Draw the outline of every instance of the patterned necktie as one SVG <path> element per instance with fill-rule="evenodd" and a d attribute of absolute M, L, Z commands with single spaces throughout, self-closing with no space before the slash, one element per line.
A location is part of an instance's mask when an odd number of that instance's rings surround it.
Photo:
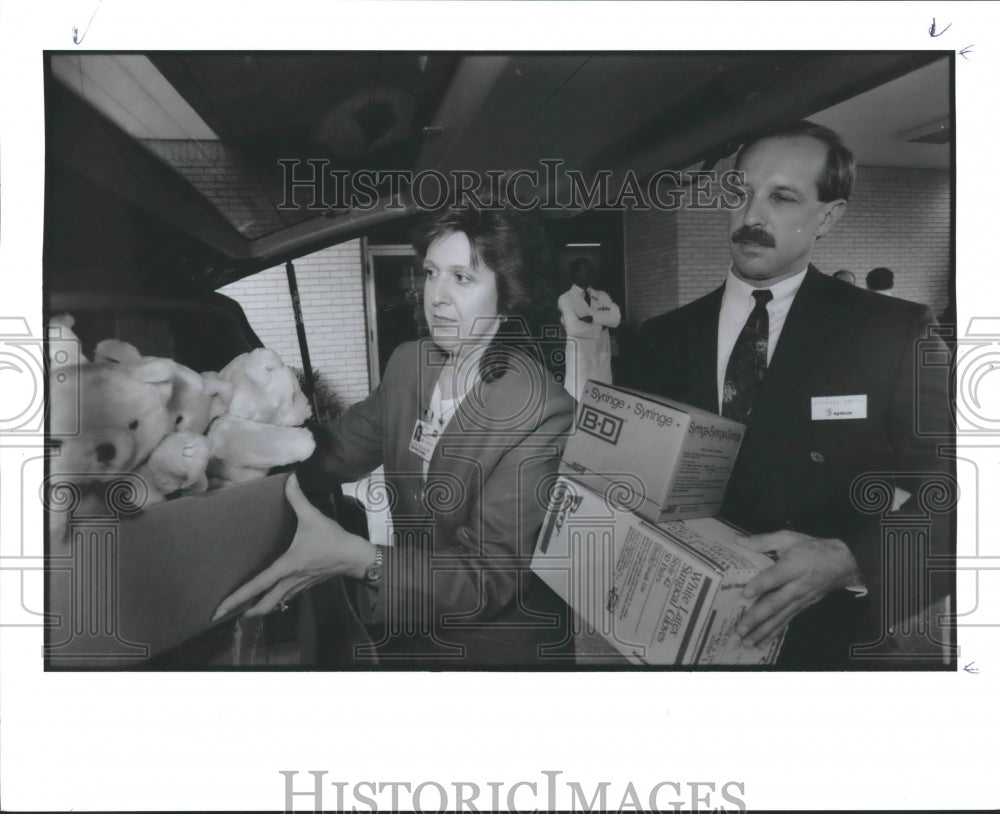
<path fill-rule="evenodd" d="M 771 290 L 758 290 L 753 292 L 755 305 L 737 339 L 727 365 L 722 402 L 722 416 L 745 424 L 751 415 L 754 397 L 767 369 L 767 356 L 769 332 L 769 319 L 766 305 L 773 297 Z"/>
<path fill-rule="evenodd" d="M 584 289 L 584 299 L 587 306 L 590 307 L 591 303 L 591 297 L 589 289 Z"/>

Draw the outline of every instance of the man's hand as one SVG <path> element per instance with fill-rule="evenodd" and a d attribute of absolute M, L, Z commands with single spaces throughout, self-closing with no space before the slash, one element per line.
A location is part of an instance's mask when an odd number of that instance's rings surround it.
<path fill-rule="evenodd" d="M 838 539 L 821 539 L 790 531 L 780 531 L 774 533 L 750 536 L 739 541 L 745 546 L 760 552 L 778 551 L 778 562 L 754 577 L 743 590 L 743 598 L 755 600 L 737 624 L 736 631 L 744 640 L 745 646 L 765 645 L 771 642 L 797 614 L 834 590 L 861 583 L 857 563 L 845 543 Z"/>
<path fill-rule="evenodd" d="M 219 620 L 246 602 L 263 593 L 262 598 L 246 612 L 247 617 L 266 614 L 304 589 L 324 579 L 338 575 L 361 577 L 376 556 L 374 546 L 368 541 L 343 529 L 337 522 L 327 517 L 310 503 L 302 492 L 294 473 L 286 483 L 286 497 L 297 515 L 298 525 L 293 541 L 286 552 L 269 567 L 224 599 L 217 608 L 212 621 Z"/>

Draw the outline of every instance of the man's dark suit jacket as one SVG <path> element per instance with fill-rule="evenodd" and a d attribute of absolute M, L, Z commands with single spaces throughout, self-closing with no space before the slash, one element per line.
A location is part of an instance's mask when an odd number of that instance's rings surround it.
<path fill-rule="evenodd" d="M 905 579 L 920 580 L 906 591 L 905 601 L 926 603 L 951 590 L 953 575 L 938 572 L 927 587 L 930 569 L 922 545 L 928 545 L 936 565 L 954 553 L 954 513 L 934 501 L 945 492 L 947 505 L 954 497 L 953 462 L 938 455 L 938 444 L 950 443 L 951 413 L 949 404 L 947 352 L 942 342 L 927 332 L 935 320 L 927 307 L 859 289 L 823 275 L 811 265 L 789 312 L 759 392 L 720 515 L 754 534 L 788 529 L 819 537 L 837 537 L 850 546 L 870 593 L 862 600 L 840 590 L 798 616 L 789 628 L 779 665 L 791 668 L 876 668 L 901 664 L 849 656 L 848 646 L 878 640 L 886 618 L 899 618 L 901 612 L 883 613 L 883 600 L 897 602 Z M 709 295 L 643 324 L 632 365 L 638 388 L 717 413 L 717 336 L 724 286 Z M 883 530 L 893 484 L 914 495 L 893 518 L 911 518 L 915 528 L 933 524 L 928 542 L 902 542 L 916 561 L 883 568 Z M 868 417 L 862 419 L 812 420 L 813 397 L 866 395 Z M 885 591 L 886 571 L 892 572 L 893 596 Z M 882 477 L 863 480 L 870 473 Z"/>

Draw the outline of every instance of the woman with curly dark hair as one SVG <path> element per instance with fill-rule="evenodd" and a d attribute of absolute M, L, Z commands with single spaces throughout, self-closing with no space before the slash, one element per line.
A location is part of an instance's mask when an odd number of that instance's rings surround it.
<path fill-rule="evenodd" d="M 530 571 L 530 561 L 544 516 L 548 494 L 573 416 L 574 402 L 544 366 L 537 342 L 542 321 L 552 308 L 549 246 L 542 228 L 518 212 L 470 209 L 435 212 L 421 225 L 414 242 L 425 274 L 423 307 L 431 337 L 399 346 L 389 362 L 381 383 L 369 397 L 317 431 L 317 453 L 288 481 L 287 495 L 298 516 L 299 527 L 290 549 L 273 565 L 221 603 L 216 617 L 263 593 L 249 613 L 267 613 L 310 584 L 340 574 L 357 585 L 357 608 L 382 662 L 425 668 L 555 666 L 573 657 L 564 604 Z M 383 464 L 394 529 L 392 546 L 378 546 L 350 533 L 315 509 L 299 490 L 330 491 L 338 483 L 356 480 Z"/>

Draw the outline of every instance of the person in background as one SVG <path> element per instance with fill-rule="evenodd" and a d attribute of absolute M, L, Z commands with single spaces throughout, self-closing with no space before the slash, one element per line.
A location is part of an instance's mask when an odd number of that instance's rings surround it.
<path fill-rule="evenodd" d="M 897 609 L 923 610 L 954 590 L 945 564 L 954 558 L 954 464 L 937 450 L 941 438 L 952 438 L 947 365 L 916 366 L 922 350 L 939 357 L 948 351 L 928 330 L 936 323 L 928 308 L 902 300 L 874 296 L 822 274 L 810 263 L 816 241 L 832 231 L 846 209 L 854 181 L 854 157 L 835 132 L 810 122 L 798 122 L 749 141 L 737 153 L 736 168 L 744 173 L 743 204 L 729 213 L 729 242 L 732 264 L 722 286 L 704 297 L 645 323 L 637 347 L 641 358 L 630 368 L 643 374 L 636 387 L 738 420 L 747 427 L 719 515 L 748 532 L 747 546 L 776 556 L 776 563 L 753 578 L 742 593 L 752 603 L 735 629 L 750 644 L 767 644 L 788 628 L 777 665 L 786 669 L 837 669 L 911 666 L 944 667 L 940 643 L 925 636 L 928 652 L 912 660 L 891 649 Z M 883 528 L 927 516 L 926 539 L 904 536 L 883 539 Z M 858 648 L 880 642 L 879 659 L 865 659 Z M 933 574 L 931 558 L 944 570 Z"/>
<path fill-rule="evenodd" d="M 437 212 L 425 221 L 414 242 L 424 273 L 424 312 L 431 337 L 402 344 L 392 355 L 380 384 L 371 395 L 317 431 L 317 452 L 289 478 L 286 493 L 299 521 L 290 549 L 271 566 L 224 600 L 216 611 L 217 619 L 256 599 L 251 615 L 268 613 L 314 582 L 340 575 L 356 593 L 357 613 L 372 638 L 380 661 L 415 668 L 550 666 L 558 658 L 573 660 L 565 604 L 530 571 L 530 562 L 546 509 L 546 486 L 554 478 L 574 412 L 574 403 L 542 363 L 536 342 L 542 312 L 551 307 L 549 247 L 541 227 L 516 212 L 467 209 Z M 340 483 L 356 480 L 383 464 L 394 529 L 394 545 L 378 546 L 344 529 L 313 506 L 303 494 L 328 494 Z"/>
<path fill-rule="evenodd" d="M 869 272 L 866 277 L 866 284 L 867 290 L 879 293 L 888 296 L 893 296 L 894 274 L 891 269 L 884 267 L 876 267 Z"/>
<path fill-rule="evenodd" d="M 578 400 L 588 379 L 594 379 L 608 384 L 612 383 L 610 329 L 618 326 L 621 320 L 620 309 L 605 292 L 593 288 L 597 273 L 587 258 L 575 258 L 569 266 L 573 285 L 558 298 L 558 305 L 563 326 L 567 335 L 565 389 Z"/>
<path fill-rule="evenodd" d="M 835 272 L 832 276 L 837 279 L 852 285 L 856 285 L 856 278 L 853 272 L 845 269 L 842 269 Z"/>

